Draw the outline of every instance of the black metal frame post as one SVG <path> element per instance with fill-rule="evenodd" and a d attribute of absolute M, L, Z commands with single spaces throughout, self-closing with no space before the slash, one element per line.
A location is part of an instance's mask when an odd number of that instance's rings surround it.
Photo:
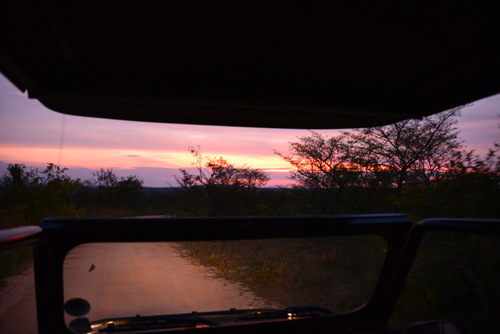
<path fill-rule="evenodd" d="M 429 232 L 443 232 L 492 235 L 500 235 L 500 219 L 464 219 L 442 218 L 437 218 L 433 219 L 426 219 L 417 224 L 412 230 L 409 236 L 398 266 L 394 273 L 393 280 L 389 291 L 381 319 L 383 322 L 388 322 L 394 310 L 411 268 L 423 238 Z"/>

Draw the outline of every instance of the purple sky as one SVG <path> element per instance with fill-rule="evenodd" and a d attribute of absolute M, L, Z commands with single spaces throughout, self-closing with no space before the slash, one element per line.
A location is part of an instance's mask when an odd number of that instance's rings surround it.
<path fill-rule="evenodd" d="M 89 178 L 91 171 L 101 168 L 113 168 L 118 176 L 137 175 L 145 181 L 145 186 L 160 187 L 176 184 L 172 175 L 179 175 L 178 169 L 189 167 L 193 160 L 187 148 L 201 145 L 201 151 L 206 155 L 221 156 L 238 166 L 246 164 L 254 168 L 259 168 L 271 173 L 272 184 L 286 185 L 289 168 L 278 156 L 274 155 L 274 150 L 284 153 L 288 153 L 288 143 L 296 140 L 296 137 L 308 134 L 308 130 L 287 130 L 147 123 L 66 116 L 47 109 L 37 101 L 28 99 L 26 95 L 20 92 L 6 79 L 0 75 L 0 174 L 9 163 L 23 163 L 30 166 L 43 167 L 50 162 L 69 168 L 69 175 L 84 179 Z M 500 141 L 500 130 L 497 125 L 500 121 L 500 94 L 476 102 L 463 110 L 459 123 L 461 137 L 469 149 L 474 149 L 479 153 L 485 153 L 492 146 L 494 141 Z M 323 130 L 318 132 L 329 135 L 339 133 L 335 130 Z"/>

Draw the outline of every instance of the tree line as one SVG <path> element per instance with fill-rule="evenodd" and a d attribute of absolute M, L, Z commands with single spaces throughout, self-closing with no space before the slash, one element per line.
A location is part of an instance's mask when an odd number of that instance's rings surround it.
<path fill-rule="evenodd" d="M 273 189 L 265 187 L 270 179 L 266 172 L 246 165 L 236 166 L 222 157 L 203 155 L 200 147 L 188 149 L 193 158 L 194 173 L 180 168 L 180 175 L 175 177 L 176 185 L 169 189 L 157 190 L 144 188 L 142 179 L 135 175 L 119 178 L 112 169 L 99 169 L 87 180 L 73 179 L 67 175 L 67 169 L 51 163 L 44 169 L 33 169 L 21 164 L 10 164 L 0 181 L 0 222 L 3 227 L 38 223 L 45 216 L 114 216 L 157 214 L 185 216 L 347 214 L 407 212 L 416 220 L 432 216 L 465 217 L 498 217 L 500 198 L 500 159 L 498 142 L 484 158 L 465 149 L 456 126 L 460 107 L 418 120 L 407 120 L 390 125 L 342 132 L 338 135 L 329 137 L 315 132 L 299 137 L 289 144 L 289 153 L 274 152 L 291 166 L 290 178 L 296 186 Z"/>
<path fill-rule="evenodd" d="M 329 212 L 333 214 L 342 211 L 346 205 L 346 189 L 352 191 L 357 188 L 370 189 L 385 197 L 395 205 L 394 210 L 401 210 L 412 213 L 418 218 L 431 213 L 423 207 L 433 202 L 435 210 L 431 210 L 433 214 L 443 214 L 454 217 L 460 212 L 465 216 L 483 215 L 498 216 L 499 211 L 495 209 L 499 196 L 500 168 L 499 143 L 494 143 L 486 157 L 481 157 L 472 151 L 466 150 L 459 136 L 459 132 L 456 126 L 461 109 L 460 107 L 418 120 L 412 119 L 385 126 L 357 129 L 351 132 L 346 131 L 336 136 L 327 137 L 315 132 L 298 138 L 298 141 L 290 143 L 290 154 L 286 155 L 275 152 L 292 166 L 291 179 L 297 181 L 300 187 L 323 190 L 327 193 Z M 457 212 L 450 210 L 440 211 L 435 209 L 450 206 L 448 195 L 453 195 L 454 201 L 451 205 Z M 479 201 L 481 210 L 470 210 L 466 212 L 459 208 L 464 206 L 470 208 Z"/>
<path fill-rule="evenodd" d="M 83 217 L 87 208 L 93 206 L 109 207 L 114 206 L 131 206 L 135 200 L 141 196 L 143 188 L 143 181 L 135 175 L 118 178 L 112 169 L 102 169 L 92 173 L 92 177 L 86 180 L 74 179 L 67 175 L 67 168 L 62 168 L 52 163 L 48 163 L 46 169 L 29 168 L 23 164 L 9 164 L 6 171 L 0 180 L 0 227 L 6 227 L 28 225 L 36 225 L 45 217 Z"/>

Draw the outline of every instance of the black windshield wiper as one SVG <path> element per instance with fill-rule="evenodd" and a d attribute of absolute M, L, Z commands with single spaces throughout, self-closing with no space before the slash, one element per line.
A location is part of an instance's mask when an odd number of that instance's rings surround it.
<path fill-rule="evenodd" d="M 241 320 L 266 319 L 292 319 L 304 317 L 311 317 L 320 316 L 334 313 L 329 310 L 320 306 L 314 305 L 306 306 L 299 306 L 289 307 L 282 309 L 265 309 L 247 310 L 243 315 L 238 318 Z"/>
<path fill-rule="evenodd" d="M 137 330 L 167 329 L 169 328 L 196 327 L 201 327 L 217 325 L 218 324 L 200 317 L 194 314 L 190 316 L 137 316 L 132 318 L 116 319 L 107 323 L 105 328 L 98 330 L 101 332 L 109 332 L 107 333 Z"/>
<path fill-rule="evenodd" d="M 218 324 L 214 322 L 201 317 L 196 313 L 194 312 L 190 314 L 172 315 L 146 316 L 137 315 L 133 317 L 110 318 L 98 320 L 91 323 L 85 318 L 79 318 L 69 324 L 69 328 L 75 333 L 85 333 L 89 332 L 96 333 L 96 332 L 105 333 L 149 330 L 160 329 L 178 328 L 189 327 L 206 327 L 216 325 Z"/>
<path fill-rule="evenodd" d="M 194 312 L 186 314 L 150 316 L 142 316 L 138 315 L 134 317 L 110 318 L 94 321 L 90 324 L 86 318 L 79 318 L 70 323 L 70 329 L 76 333 L 86 333 L 90 328 L 93 333 L 107 333 L 133 331 L 190 327 L 206 327 L 218 325 L 240 323 L 252 321 L 264 321 L 268 319 L 293 319 L 305 317 L 312 317 L 325 315 L 334 313 L 322 307 L 313 305 L 314 306 L 302 306 L 290 307 L 282 309 L 231 309 L 227 311 L 201 312 Z"/>

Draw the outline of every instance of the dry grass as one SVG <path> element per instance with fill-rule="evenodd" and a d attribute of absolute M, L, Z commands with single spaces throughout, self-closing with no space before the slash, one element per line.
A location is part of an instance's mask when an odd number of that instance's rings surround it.
<path fill-rule="evenodd" d="M 278 305 L 284 306 L 319 304 L 335 312 L 349 311 L 361 305 L 369 299 L 373 291 L 385 254 L 385 242 L 380 238 L 369 236 L 358 236 L 354 237 L 339 237 L 292 239 L 251 240 L 194 242 L 178 243 L 182 254 L 203 265 L 213 268 L 220 277 L 240 281 L 260 296 Z"/>
<path fill-rule="evenodd" d="M 32 264 L 33 258 L 33 248 L 30 246 L 12 250 L 11 250 L 0 253 L 0 289 L 5 285 L 5 279 L 10 276 L 18 274 L 24 270 Z"/>

